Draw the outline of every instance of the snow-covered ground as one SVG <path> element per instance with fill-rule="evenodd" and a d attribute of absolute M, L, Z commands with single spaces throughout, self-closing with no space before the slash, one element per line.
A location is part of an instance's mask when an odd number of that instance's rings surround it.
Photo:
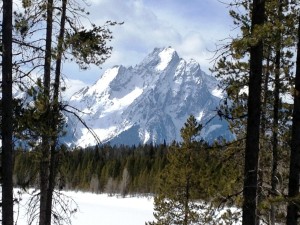
<path fill-rule="evenodd" d="M 153 198 L 137 197 L 128 197 L 124 198 L 113 196 L 115 197 L 110 197 L 106 194 L 97 194 L 77 192 L 65 192 L 65 194 L 73 198 L 78 205 L 79 209 L 72 217 L 72 225 L 101 225 L 99 224 L 108 225 L 140 225 L 145 224 L 146 221 L 151 221 L 154 219 L 153 214 Z M 22 197 L 19 219 L 17 225 L 27 225 L 27 218 L 25 212 L 26 203 L 28 199 L 28 195 L 24 194 Z"/>
<path fill-rule="evenodd" d="M 97 225 L 101 224 L 110 225 L 140 225 L 145 224 L 146 221 L 152 221 L 154 217 L 153 216 L 153 198 L 139 198 L 135 197 L 131 198 L 124 198 L 110 197 L 106 194 L 97 195 L 88 193 L 75 193 L 70 193 L 78 204 L 80 208 L 79 212 L 75 214 L 73 220 L 73 225 Z"/>
<path fill-rule="evenodd" d="M 64 192 L 62 193 L 74 200 L 78 206 L 78 211 L 71 216 L 71 224 L 76 225 L 142 225 L 146 222 L 154 220 L 153 211 L 153 197 L 145 198 L 147 197 L 128 197 L 124 198 L 115 196 L 110 197 L 106 194 L 98 194 L 78 192 Z M 226 208 L 218 210 L 211 210 L 210 206 L 207 207 L 203 205 L 201 211 L 207 209 L 210 211 L 203 211 L 206 216 L 200 217 L 204 220 L 211 216 L 217 220 L 219 219 L 218 224 L 222 224 L 241 225 L 240 214 L 240 210 L 233 208 Z M 22 200 L 20 201 L 19 208 L 15 206 L 15 220 L 17 219 L 16 225 L 29 225 L 26 208 L 28 208 L 28 204 L 29 194 L 22 194 Z M 228 217 L 234 213 L 239 213 L 236 215 L 240 218 L 236 220 L 231 217 L 227 218 L 230 220 L 223 221 L 226 212 Z M 74 209 L 75 204 L 68 198 L 64 200 L 69 201 L 68 208 L 70 210 Z M 31 224 L 34 225 L 38 223 L 34 222 Z M 18 198 L 17 194 L 14 196 Z M 16 188 L 15 193 L 18 191 Z M 66 223 L 60 223 L 63 224 L 70 224 Z M 36 212 L 38 213 L 38 208 Z"/>

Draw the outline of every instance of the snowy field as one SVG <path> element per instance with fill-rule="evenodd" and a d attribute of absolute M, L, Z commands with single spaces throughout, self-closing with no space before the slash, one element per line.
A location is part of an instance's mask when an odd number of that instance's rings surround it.
<path fill-rule="evenodd" d="M 73 195 L 74 200 L 78 203 L 80 210 L 77 212 L 72 220 L 74 225 L 97 225 L 101 224 L 106 225 L 143 225 L 147 221 L 151 221 L 154 219 L 153 214 L 153 198 L 136 198 L 138 197 L 130 198 L 124 198 L 110 197 L 106 194 L 99 195 L 87 193 L 76 193 L 72 192 L 71 195 Z"/>
<path fill-rule="evenodd" d="M 154 220 L 153 211 L 153 198 L 139 197 L 129 197 L 123 198 L 114 196 L 110 197 L 106 194 L 97 194 L 69 191 L 71 192 L 62 192 L 66 195 L 72 198 L 78 206 L 78 211 L 71 216 L 71 225 L 144 225 L 146 222 Z M 230 219 L 226 221 L 222 219 L 224 213 L 230 211 L 230 215 L 235 212 L 239 212 L 240 210 L 233 208 L 227 208 L 219 210 L 213 210 L 211 214 L 206 214 L 202 219 L 213 217 L 212 218 L 220 219 L 219 224 L 241 225 L 241 219 L 235 220 Z M 15 219 L 18 218 L 16 225 L 28 225 L 28 218 L 25 212 L 28 207 L 29 194 L 23 194 L 19 205 L 19 215 L 17 214 L 18 208 L 15 208 Z M 16 189 L 14 193 L 18 193 Z M 38 224 L 34 222 L 33 225 Z M 18 195 L 14 196 L 18 198 Z"/>
<path fill-rule="evenodd" d="M 65 192 L 65 194 L 73 198 L 78 205 L 79 209 L 72 217 L 72 225 L 121 225 L 143 225 L 147 221 L 151 221 L 154 219 L 153 214 L 153 198 L 137 197 L 129 197 L 123 198 L 119 197 L 110 197 L 106 194 L 97 194 L 77 192 Z M 19 217 L 17 225 L 27 225 L 27 218 L 24 213 L 28 196 L 29 195 L 24 194 L 22 198 Z"/>

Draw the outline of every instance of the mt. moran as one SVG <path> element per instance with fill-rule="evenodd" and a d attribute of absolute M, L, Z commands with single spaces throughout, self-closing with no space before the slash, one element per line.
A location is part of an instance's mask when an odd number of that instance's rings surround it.
<path fill-rule="evenodd" d="M 200 69 L 200 65 L 194 60 L 186 61 L 180 58 L 174 49 L 169 48 L 157 48 L 139 64 L 133 67 L 116 66 L 105 71 L 98 81 L 92 86 L 83 88 L 71 97 L 69 104 L 80 110 L 80 116 L 100 139 L 102 143 L 121 144 L 127 145 L 151 143 L 157 144 L 165 142 L 169 143 L 175 140 L 180 141 L 180 130 L 189 116 L 193 114 L 199 122 L 205 125 L 201 133 L 203 139 L 211 141 L 221 136 L 225 138 L 233 138 L 225 121 L 221 121 L 216 115 L 216 108 L 221 100 L 218 96 L 217 83 L 216 79 L 206 74 Z M 67 115 L 68 131 L 65 140 L 70 143 L 84 147 L 96 144 L 96 141 L 91 133 L 73 115 Z"/>

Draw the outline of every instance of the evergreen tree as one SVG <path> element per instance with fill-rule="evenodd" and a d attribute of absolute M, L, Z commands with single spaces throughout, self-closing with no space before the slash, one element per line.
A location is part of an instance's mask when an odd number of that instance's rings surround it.
<path fill-rule="evenodd" d="M 181 136 L 183 140 L 182 144 L 177 144 L 174 142 L 170 147 L 168 153 L 168 163 L 162 174 L 159 192 L 154 201 L 154 207 L 155 211 L 154 216 L 156 221 L 147 223 L 148 225 L 171 224 L 181 224 L 185 225 L 194 224 L 199 224 L 200 220 L 199 213 L 199 203 L 195 202 L 199 187 L 198 178 L 198 171 L 199 167 L 197 153 L 200 149 L 196 138 L 201 130 L 201 125 L 198 124 L 194 116 L 190 116 L 181 131 Z"/>
<path fill-rule="evenodd" d="M 236 0 L 230 5 L 244 8 L 241 10 L 231 10 L 230 13 L 234 20 L 234 24 L 241 30 L 241 34 L 232 40 L 229 44 L 224 47 L 224 50 L 216 68 L 216 72 L 226 92 L 225 99 L 221 109 L 225 116 L 228 120 L 234 133 L 236 133 L 238 139 L 244 140 L 246 136 L 246 125 L 249 114 L 247 113 L 249 101 L 248 83 L 250 85 L 250 56 L 251 48 L 256 45 L 259 40 L 263 40 L 263 53 L 262 62 L 263 66 L 261 75 L 262 79 L 261 85 L 256 85 L 255 89 L 262 87 L 260 98 L 261 98 L 260 120 L 261 120 L 259 140 L 260 151 L 259 155 L 258 180 L 258 207 L 256 215 L 271 224 L 274 224 L 282 219 L 282 215 L 283 201 L 286 190 L 286 182 L 287 178 L 286 174 L 287 146 L 289 141 L 291 110 L 291 105 L 282 101 L 282 96 L 289 95 L 293 78 L 294 63 L 293 60 L 293 50 L 295 46 L 296 29 L 296 15 L 295 10 L 296 4 L 292 1 L 279 1 L 275 0 L 265 1 L 265 13 L 263 25 L 256 25 L 254 29 L 251 23 L 254 12 L 254 4 L 252 0 L 242 1 Z M 256 133 L 252 131 L 251 136 Z M 256 222 L 259 223 L 258 217 Z M 240 151 L 237 147 L 236 151 Z"/>
<path fill-rule="evenodd" d="M 98 65 L 102 63 L 110 56 L 111 48 L 106 46 L 106 41 L 112 38 L 111 33 L 108 26 L 117 24 L 113 22 L 108 22 L 104 27 L 99 27 L 93 24 L 91 29 L 89 30 L 81 26 L 78 16 L 87 12 L 75 2 L 49 0 L 45 1 L 37 0 L 23 1 L 24 13 L 16 13 L 17 29 L 21 34 L 22 40 L 25 46 L 30 50 L 33 67 L 29 74 L 34 71 L 39 67 L 43 67 L 43 78 L 36 81 L 37 88 L 27 88 L 35 101 L 35 105 L 28 106 L 29 111 L 33 111 L 34 119 L 30 119 L 27 129 L 36 135 L 37 139 L 41 138 L 42 142 L 40 146 L 35 142 L 35 146 L 39 148 L 40 164 L 40 208 L 39 223 L 45 225 L 50 225 L 52 217 L 52 199 L 56 181 L 58 161 L 57 152 L 59 148 L 58 143 L 59 136 L 62 135 L 62 126 L 64 121 L 61 114 L 63 108 L 59 98 L 62 90 L 60 85 L 61 81 L 61 66 L 62 60 L 67 58 L 68 55 L 78 63 L 80 67 L 86 69 L 88 65 L 92 63 Z M 41 32 L 45 32 L 45 39 L 40 38 Z M 60 2 L 62 3 L 62 8 L 54 6 Z M 38 122 L 38 127 L 33 121 L 35 118 Z M 52 78 L 53 68 L 55 68 L 53 81 Z M 58 35 L 54 32 L 58 30 Z M 43 57 L 43 63 L 40 62 Z M 38 35 L 34 35 L 37 31 Z"/>

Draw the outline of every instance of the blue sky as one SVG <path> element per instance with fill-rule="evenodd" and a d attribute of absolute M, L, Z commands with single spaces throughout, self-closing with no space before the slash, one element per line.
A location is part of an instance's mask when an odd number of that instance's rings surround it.
<path fill-rule="evenodd" d="M 229 36 L 232 31 L 233 27 L 229 14 L 227 5 L 221 2 L 230 2 L 230 0 L 126 0 L 88 0 L 90 6 L 86 8 L 91 13 L 90 17 L 92 22 L 98 25 L 101 25 L 108 20 L 124 22 L 123 26 L 117 26 L 112 29 L 114 38 L 110 43 L 113 48 L 112 56 L 106 63 L 102 65 L 102 69 L 94 67 L 86 71 L 80 71 L 76 65 L 66 64 L 64 67 L 64 73 L 68 74 L 68 78 L 73 79 L 89 84 L 94 83 L 107 68 L 116 65 L 134 66 L 139 62 L 156 47 L 172 46 L 182 58 L 188 59 L 192 58 L 198 61 L 205 72 L 209 73 L 208 69 L 211 65 L 210 60 L 219 41 Z"/>

